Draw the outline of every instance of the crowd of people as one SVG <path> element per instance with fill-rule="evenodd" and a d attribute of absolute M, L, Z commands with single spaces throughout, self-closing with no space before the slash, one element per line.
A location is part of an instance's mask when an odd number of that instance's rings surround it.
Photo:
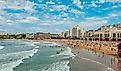
<path fill-rule="evenodd" d="M 113 54 L 118 54 L 116 53 L 117 51 L 117 45 L 121 42 L 111 41 L 94 41 L 80 40 L 72 40 L 68 39 L 70 40 L 61 40 L 56 42 L 58 42 L 65 43 L 69 45 L 69 46 L 76 47 L 84 47 L 88 49 L 90 49 L 96 51 L 101 51 L 102 53 Z"/>

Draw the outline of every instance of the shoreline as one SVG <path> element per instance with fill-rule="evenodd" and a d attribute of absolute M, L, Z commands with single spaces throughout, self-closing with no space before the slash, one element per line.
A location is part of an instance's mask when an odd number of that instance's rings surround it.
<path fill-rule="evenodd" d="M 88 46 L 89 47 L 85 46 L 82 46 L 82 43 L 81 45 L 77 45 L 75 44 L 80 44 L 76 42 L 80 40 L 70 40 L 74 43 L 71 43 L 72 45 L 69 44 L 70 41 L 68 40 L 56 40 L 58 39 L 54 40 L 47 39 L 45 40 L 34 40 L 32 41 L 43 42 L 54 42 L 68 46 L 71 48 L 73 53 L 79 58 L 83 57 L 84 55 L 84 58 L 91 59 L 92 60 L 100 63 L 106 65 L 106 66 L 111 68 L 115 70 L 116 71 L 120 71 L 121 69 L 121 60 L 117 58 L 116 54 L 117 55 L 116 51 L 118 50 L 115 48 L 113 49 L 116 49 L 112 51 L 112 49 L 111 49 L 108 47 L 107 46 L 105 51 L 105 48 L 98 50 L 100 48 L 98 47 L 93 48 Z"/>
<path fill-rule="evenodd" d="M 67 45 L 73 48 L 79 48 L 77 47 L 82 48 L 94 51 L 95 52 L 104 53 L 102 54 L 111 55 L 117 57 L 117 53 L 118 51 L 116 45 L 118 44 L 117 42 L 115 46 L 110 46 L 108 42 L 102 42 L 104 43 L 97 41 L 89 41 L 75 40 L 61 39 L 46 39 L 44 40 L 33 40 L 31 41 L 45 42 L 54 42 L 62 44 Z M 101 45 L 104 44 L 107 43 L 107 45 Z"/>
<path fill-rule="evenodd" d="M 79 60 L 76 61 L 75 59 L 75 62 L 81 62 L 82 59 L 84 59 L 88 61 L 94 62 L 102 65 L 105 66 L 105 67 L 110 69 L 111 71 L 112 71 L 111 68 L 112 69 L 113 69 L 115 70 L 113 71 L 120 71 L 121 71 L 121 60 L 117 60 L 119 59 L 116 57 L 117 56 L 104 54 L 102 53 L 97 51 L 93 51 L 90 49 L 89 49 L 76 45 L 76 47 L 74 47 L 70 45 L 69 45 L 66 43 L 60 43 L 63 41 L 59 40 L 54 40 L 56 41 L 52 40 L 51 41 L 49 40 L 29 40 L 27 41 L 36 42 L 54 42 L 60 44 L 62 44 L 62 46 L 66 46 L 71 48 L 72 52 L 77 56 L 75 57 Z M 80 69 L 80 67 L 78 63 L 77 65 L 74 65 L 78 67 L 78 69 Z M 74 42 L 75 42 L 79 40 L 74 40 Z M 65 41 L 67 42 L 66 39 Z M 72 43 L 74 44 L 76 43 Z M 72 71 L 74 71 L 73 69 Z M 81 70 L 77 70 L 79 71 Z"/>

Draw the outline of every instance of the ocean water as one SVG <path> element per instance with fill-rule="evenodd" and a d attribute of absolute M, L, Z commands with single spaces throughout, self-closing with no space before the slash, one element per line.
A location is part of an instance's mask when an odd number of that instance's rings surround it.
<path fill-rule="evenodd" d="M 57 44 L 53 42 L 33 42 L 25 40 L 1 40 L 0 43 L 0 71 L 112 71 L 112 70 L 104 65 L 101 64 L 87 59 L 85 58 L 78 58 L 74 55 L 69 47 L 62 46 L 61 44 Z"/>

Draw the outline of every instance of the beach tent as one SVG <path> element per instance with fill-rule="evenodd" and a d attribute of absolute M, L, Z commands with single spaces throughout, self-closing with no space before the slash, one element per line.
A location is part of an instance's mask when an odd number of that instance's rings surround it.
<path fill-rule="evenodd" d="M 121 57 L 121 43 L 119 43 L 118 46 L 118 56 Z"/>

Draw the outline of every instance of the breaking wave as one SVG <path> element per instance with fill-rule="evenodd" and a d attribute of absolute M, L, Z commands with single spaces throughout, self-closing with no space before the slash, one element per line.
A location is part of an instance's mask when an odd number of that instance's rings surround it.
<path fill-rule="evenodd" d="M 0 46 L 0 50 L 4 48 L 4 46 Z"/>
<path fill-rule="evenodd" d="M 34 50 L 24 51 L 14 53 L 2 54 L 0 58 L 0 59 L 4 59 L 2 60 L 7 59 L 6 63 L 7 61 L 7 63 L 0 64 L 0 71 L 15 71 L 13 69 L 17 66 L 18 66 L 22 63 L 24 62 L 21 60 L 25 59 L 30 58 L 36 53 L 37 53 L 38 49 L 32 49 Z"/>

